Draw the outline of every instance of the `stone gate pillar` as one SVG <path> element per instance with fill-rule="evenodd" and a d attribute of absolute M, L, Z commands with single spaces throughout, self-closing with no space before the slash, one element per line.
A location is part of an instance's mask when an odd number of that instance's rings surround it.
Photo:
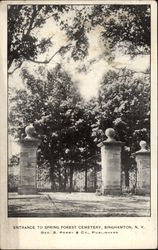
<path fill-rule="evenodd" d="M 34 129 L 33 125 L 32 124 L 28 126 L 27 126 L 25 130 L 26 136 L 25 138 L 18 141 L 18 142 L 20 146 L 20 172 L 18 190 L 18 194 L 36 194 L 37 192 L 36 174 L 37 162 L 37 158 L 36 154 L 37 148 L 40 143 L 40 140 L 36 138 L 33 137 Z"/>
<path fill-rule="evenodd" d="M 121 194 L 121 148 L 123 143 L 114 139 L 115 133 L 114 129 L 110 128 L 108 128 L 105 132 L 105 133 L 108 138 L 108 139 L 97 145 L 102 148 L 101 149 L 101 154 L 102 174 L 102 191 L 101 189 L 102 194 L 119 195 Z"/>
<path fill-rule="evenodd" d="M 136 194 L 144 195 L 146 194 L 150 194 L 150 150 L 149 152 L 146 148 L 146 144 L 147 145 L 145 141 L 140 141 L 140 145 L 141 149 L 134 154 L 136 158 L 137 166 L 137 175 L 136 190 Z"/>

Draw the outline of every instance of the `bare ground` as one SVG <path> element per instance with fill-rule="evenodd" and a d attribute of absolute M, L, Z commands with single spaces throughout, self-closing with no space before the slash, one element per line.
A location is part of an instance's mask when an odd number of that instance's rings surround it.
<path fill-rule="evenodd" d="M 10 193 L 8 201 L 8 216 L 11 217 L 143 217 L 150 216 L 150 197 L 146 196 L 127 195 L 125 196 L 98 196 L 94 193 L 41 193 L 38 195 L 19 195 L 16 193 Z"/>

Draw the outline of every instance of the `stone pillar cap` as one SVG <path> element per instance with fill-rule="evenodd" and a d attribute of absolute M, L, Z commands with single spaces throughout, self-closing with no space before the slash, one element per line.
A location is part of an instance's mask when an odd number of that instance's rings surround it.
<path fill-rule="evenodd" d="M 105 134 L 107 137 L 107 139 L 105 141 L 101 142 L 96 146 L 101 147 L 104 145 L 123 145 L 124 143 L 120 141 L 116 141 L 115 137 L 114 139 L 115 135 L 115 130 L 112 128 L 108 128 L 107 130 L 106 128 Z"/>
<path fill-rule="evenodd" d="M 16 142 L 19 143 L 25 143 L 30 144 L 28 143 L 34 144 L 38 144 L 41 140 L 38 138 L 36 138 L 32 135 L 35 133 L 35 129 L 33 125 L 34 124 L 32 124 L 28 125 L 25 129 L 26 137 L 22 139 L 17 139 Z"/>
<path fill-rule="evenodd" d="M 115 141 L 117 140 L 112 141 L 108 141 L 106 140 L 102 142 L 101 142 L 98 144 L 96 145 L 99 147 L 101 147 L 105 145 L 124 145 L 124 142 L 120 141 Z"/>
<path fill-rule="evenodd" d="M 141 148 L 140 150 L 135 152 L 134 155 L 141 154 L 146 154 L 150 153 L 150 151 L 146 149 L 147 145 L 146 141 L 141 140 L 139 144 Z"/>
<path fill-rule="evenodd" d="M 35 129 L 33 125 L 34 124 L 32 124 L 28 125 L 25 129 L 26 137 L 23 139 L 28 140 L 35 140 L 33 139 L 37 140 L 36 139 L 33 135 L 35 133 Z"/>
<path fill-rule="evenodd" d="M 106 128 L 105 135 L 107 136 L 107 140 L 105 140 L 109 142 L 112 141 L 116 141 L 114 137 L 115 137 L 115 130 L 112 128 L 108 128 L 107 130 Z"/>

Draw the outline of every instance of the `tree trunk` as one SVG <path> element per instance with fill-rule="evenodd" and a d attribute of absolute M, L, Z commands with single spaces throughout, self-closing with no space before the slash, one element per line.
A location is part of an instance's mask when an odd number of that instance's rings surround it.
<path fill-rule="evenodd" d="M 87 166 L 85 166 L 85 192 L 87 192 Z"/>
<path fill-rule="evenodd" d="M 13 62 L 14 58 L 13 55 L 8 62 L 8 70 L 10 68 Z"/>
<path fill-rule="evenodd" d="M 55 179 L 54 170 L 54 166 L 51 165 L 50 172 L 50 177 L 51 187 L 51 191 L 55 191 L 56 187 L 55 189 Z"/>
<path fill-rule="evenodd" d="M 69 192 L 71 193 L 73 190 L 73 166 L 70 166 L 70 187 Z"/>
<path fill-rule="evenodd" d="M 62 191 L 62 187 L 61 178 L 61 173 L 60 168 L 61 166 L 59 164 L 58 169 L 58 175 L 59 187 L 59 191 Z"/>
<path fill-rule="evenodd" d="M 64 191 L 66 191 L 66 187 L 67 177 L 66 167 L 64 165 Z"/>
<path fill-rule="evenodd" d="M 94 165 L 94 190 L 96 193 L 97 185 L 97 176 L 96 165 Z M 94 162 L 94 164 L 95 164 L 95 163 Z"/>

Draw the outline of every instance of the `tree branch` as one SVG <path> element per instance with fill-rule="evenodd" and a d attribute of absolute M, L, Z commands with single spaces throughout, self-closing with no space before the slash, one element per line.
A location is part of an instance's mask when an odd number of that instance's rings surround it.
<path fill-rule="evenodd" d="M 25 59 L 30 61 L 34 63 L 41 64 L 46 64 L 50 63 L 55 56 L 63 49 L 67 47 L 67 46 L 71 44 L 70 42 L 69 44 L 68 44 L 64 46 L 60 47 L 61 48 L 57 50 L 50 58 L 50 59 L 44 61 L 36 60 L 32 59 L 28 57 L 25 56 L 27 55 L 23 55 Z M 20 62 L 20 64 L 16 67 L 15 67 L 13 71 L 7 73 L 10 75 L 11 75 L 19 68 L 20 68 L 23 63 L 24 62 Z M 54 60 L 55 63 L 59 64 L 61 63 L 59 63 L 55 61 Z"/>
<path fill-rule="evenodd" d="M 138 71 L 131 69 L 126 68 L 128 67 L 123 68 L 133 73 L 135 73 L 139 74 L 139 73 L 143 74 L 150 75 L 150 72 L 146 71 L 147 72 L 143 71 Z M 120 68 L 114 67 L 112 67 L 118 70 L 120 70 Z"/>
<path fill-rule="evenodd" d="M 8 71 L 8 75 L 12 75 L 18 68 L 20 68 L 23 63 L 24 62 L 20 62 L 20 64 L 16 67 L 15 67 L 13 71 L 9 72 Z"/>
<path fill-rule="evenodd" d="M 50 63 L 50 62 L 61 50 L 65 48 L 69 45 L 72 43 L 70 43 L 66 45 L 59 48 L 49 59 L 44 61 L 36 60 L 30 58 L 25 56 L 26 59 L 32 62 L 40 64 L 46 64 Z"/>
<path fill-rule="evenodd" d="M 45 39 L 45 42 L 49 42 L 52 38 L 54 36 L 49 37 L 46 41 Z M 36 45 L 38 48 L 41 44 L 41 42 Z"/>
<path fill-rule="evenodd" d="M 26 35 L 29 35 L 32 29 L 33 23 L 37 13 L 35 6 L 34 4 L 33 7 L 33 11 L 32 18 L 31 18 L 29 27 L 26 33 Z"/>
<path fill-rule="evenodd" d="M 129 69 L 130 71 L 134 73 L 138 73 L 139 75 L 139 73 L 143 74 L 150 75 L 150 72 L 146 71 L 147 72 L 143 71 L 145 72 L 141 71 L 138 71 Z"/>
<path fill-rule="evenodd" d="M 44 18 L 44 22 L 45 21 L 49 19 L 55 15 L 53 14 L 50 15 Z M 37 27 L 37 26 L 36 22 L 32 27 L 31 30 L 32 30 Z"/>

